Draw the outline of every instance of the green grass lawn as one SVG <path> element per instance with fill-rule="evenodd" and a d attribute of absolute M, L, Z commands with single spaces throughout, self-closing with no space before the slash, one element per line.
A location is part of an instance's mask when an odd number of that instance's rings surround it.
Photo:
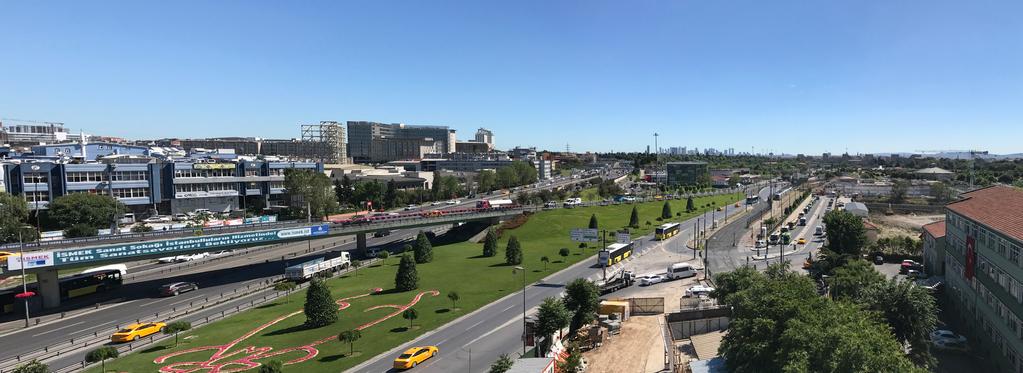
<path fill-rule="evenodd" d="M 426 294 L 414 307 L 420 316 L 408 330 L 409 322 L 398 315 L 362 330 L 362 337 L 355 345 L 356 354 L 348 356 L 349 346 L 331 339 L 313 347 L 319 352 L 309 360 L 285 367 L 286 372 L 300 368 L 307 372 L 336 372 L 344 370 L 521 288 L 521 277 L 512 274 L 512 268 L 504 264 L 503 250 L 509 236 L 516 235 L 522 244 L 528 281 L 532 282 L 596 254 L 596 244 L 581 250 L 569 238 L 568 230 L 587 226 L 591 214 L 596 213 L 602 229 L 618 229 L 627 225 L 632 207 L 638 206 L 641 228 L 633 231 L 634 236 L 651 232 L 658 223 L 655 218 L 661 213 L 662 201 L 643 204 L 563 209 L 540 212 L 519 228 L 506 231 L 500 242 L 501 249 L 496 257 L 480 257 L 482 244 L 464 242 L 434 247 L 434 262 L 417 265 L 421 287 L 416 291 L 400 293 L 391 291 L 398 258 L 391 258 L 383 265 L 359 269 L 358 276 L 350 275 L 328 281 L 335 299 L 367 294 L 374 288 L 386 289 L 381 293 L 350 300 L 350 306 L 340 312 L 340 321 L 333 325 L 316 329 L 303 329 L 304 315 L 299 313 L 253 334 L 228 350 L 213 365 L 242 360 L 261 351 L 242 353 L 246 347 L 271 347 L 263 356 L 294 347 L 303 346 L 384 317 L 397 310 L 392 308 L 368 310 L 372 306 L 391 304 L 401 305 L 409 303 L 420 292 L 436 290 L 439 295 Z M 170 353 L 208 346 L 223 345 L 273 320 L 300 310 L 305 292 L 292 294 L 289 302 L 280 300 L 182 334 L 179 346 L 174 348 L 172 340 L 106 363 L 118 372 L 152 372 L 174 363 L 205 362 L 214 355 L 215 350 L 195 351 L 170 358 L 158 365 L 153 360 Z M 695 199 L 698 207 L 713 202 L 712 208 L 737 201 L 740 194 Z M 258 363 L 276 359 L 284 361 L 306 357 L 308 352 L 298 350 L 271 357 L 257 357 L 250 360 Z M 451 291 L 457 291 L 461 298 L 455 309 L 446 295 Z M 682 201 L 671 201 L 673 212 L 683 211 L 686 203 Z M 558 249 L 568 247 L 572 254 L 565 258 L 558 256 Z M 702 213 L 701 210 L 672 219 L 677 221 Z M 543 255 L 551 259 L 546 269 L 540 259 Z M 100 371 L 98 365 L 89 372 Z M 232 365 L 232 369 L 245 365 Z"/>
<path fill-rule="evenodd" d="M 591 187 L 593 188 L 589 188 L 583 189 L 580 193 L 580 198 L 585 202 L 591 202 L 603 200 L 598 193 L 596 187 Z"/>

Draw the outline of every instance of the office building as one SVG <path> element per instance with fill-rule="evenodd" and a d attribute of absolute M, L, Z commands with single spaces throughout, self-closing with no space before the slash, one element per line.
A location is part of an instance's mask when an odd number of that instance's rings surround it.
<path fill-rule="evenodd" d="M 487 144 L 490 150 L 494 150 L 494 137 L 493 132 L 487 129 L 483 128 L 479 128 L 476 132 L 474 142 Z"/>
<path fill-rule="evenodd" d="M 389 124 L 363 121 L 347 121 L 349 156 L 357 163 L 383 163 L 397 160 L 420 159 L 427 153 L 455 153 L 456 147 L 455 130 L 450 129 L 446 126 L 435 126 L 407 125 L 400 123 Z M 432 149 L 424 152 L 424 147 Z"/>
<path fill-rule="evenodd" d="M 963 199 L 946 205 L 944 246 L 936 246 L 934 250 L 944 250 L 943 267 L 935 268 L 935 273 L 944 273 L 946 280 L 944 295 L 953 304 L 953 310 L 967 326 L 964 331 L 976 351 L 990 352 L 987 360 L 1000 372 L 1023 372 L 1023 279 L 1023 213 L 1023 190 L 1006 186 L 993 186 L 962 194 Z"/>
<path fill-rule="evenodd" d="M 52 143 L 66 141 L 69 136 L 69 131 L 65 128 L 63 123 L 8 120 L 0 121 L 0 133 L 3 133 L 4 143 L 14 146 L 27 146 Z"/>
<path fill-rule="evenodd" d="M 493 153 L 452 153 L 442 157 L 440 154 L 431 154 L 421 160 L 421 170 L 426 172 L 435 171 L 474 172 L 487 169 L 494 170 L 510 165 L 513 161 L 506 153 L 491 152 Z"/>
<path fill-rule="evenodd" d="M 491 151 L 492 149 L 490 145 L 486 143 L 474 141 L 468 142 L 460 141 L 456 143 L 456 153 L 486 153 Z"/>
<path fill-rule="evenodd" d="M 531 162 L 537 171 L 538 179 L 541 180 L 546 180 L 551 178 L 553 173 L 553 161 L 546 159 L 537 158 Z"/>
<path fill-rule="evenodd" d="M 710 185 L 710 179 L 708 165 L 706 162 L 668 162 L 666 167 L 667 175 L 667 184 L 675 186 L 685 186 Z"/>
<path fill-rule="evenodd" d="M 214 150 L 219 149 L 231 149 L 237 154 L 277 156 L 289 158 L 318 161 L 323 163 L 338 164 L 349 164 L 344 129 L 338 122 L 330 121 L 322 121 L 318 124 L 301 126 L 301 139 L 263 139 L 251 137 L 232 137 L 189 139 L 163 139 L 155 141 L 155 145 L 167 147 L 180 147 L 187 151 L 198 149 Z"/>

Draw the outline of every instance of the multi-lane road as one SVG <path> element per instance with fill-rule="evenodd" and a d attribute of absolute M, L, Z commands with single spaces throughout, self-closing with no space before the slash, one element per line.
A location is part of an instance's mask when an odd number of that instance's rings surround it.
<path fill-rule="evenodd" d="M 544 298 L 561 296 L 567 283 L 578 278 L 599 279 L 603 270 L 596 266 L 596 257 L 591 257 L 546 278 L 539 282 L 528 284 L 525 290 L 525 301 L 521 291 L 509 295 L 461 318 L 447 324 L 414 340 L 401 345 L 386 353 L 381 354 L 349 370 L 353 372 L 388 372 L 397 353 L 412 346 L 427 345 L 439 346 L 441 353 L 416 368 L 417 372 L 483 372 L 503 353 L 513 357 L 522 353 L 521 334 L 523 330 L 523 302 L 527 310 L 534 310 Z M 647 266 L 666 268 L 668 263 L 689 260 L 693 252 L 685 247 L 685 243 L 696 229 L 698 218 L 692 218 L 682 223 L 682 233 L 667 241 L 657 241 L 650 235 L 637 238 L 636 256 L 640 256 Z M 705 215 L 723 222 L 725 211 Z M 726 210 L 729 216 L 742 212 L 744 208 L 730 207 Z"/>
<path fill-rule="evenodd" d="M 166 315 L 199 302 L 216 299 L 229 298 L 238 293 L 246 295 L 202 310 L 187 316 L 185 320 L 195 320 L 248 302 L 255 297 L 262 297 L 266 292 L 256 291 L 257 285 L 282 274 L 284 267 L 326 254 L 332 251 L 355 250 L 355 237 L 330 237 L 325 238 L 238 250 L 233 255 L 183 264 L 134 263 L 123 286 L 115 292 L 76 303 L 83 305 L 103 301 L 106 305 L 91 310 L 79 310 L 72 316 L 4 334 L 0 341 L 0 364 L 20 355 L 26 355 L 56 345 L 66 346 L 71 339 L 82 340 L 109 336 L 118 325 L 124 325 L 138 320 L 162 321 L 158 315 Z M 168 298 L 158 297 L 155 290 L 159 285 L 178 281 L 197 282 L 199 290 Z M 368 238 L 367 246 L 397 245 L 415 236 L 420 228 L 393 231 L 388 237 Z M 79 349 L 47 362 L 56 369 L 82 361 L 84 349 Z M 566 179 L 547 185 L 523 189 L 519 193 L 565 186 L 581 182 L 586 179 Z M 454 209 L 475 204 L 479 199 L 462 200 L 459 204 L 436 207 L 440 209 Z M 441 232 L 448 227 L 438 227 L 434 231 Z"/>

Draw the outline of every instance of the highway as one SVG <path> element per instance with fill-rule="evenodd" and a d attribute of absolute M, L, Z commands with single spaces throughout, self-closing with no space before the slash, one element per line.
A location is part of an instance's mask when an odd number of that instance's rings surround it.
<path fill-rule="evenodd" d="M 348 370 L 350 372 L 390 372 L 393 359 L 399 352 L 412 346 L 437 345 L 441 353 L 415 368 L 417 372 L 485 372 L 500 355 L 519 356 L 522 352 L 523 294 L 519 291 L 498 300 L 476 311 L 425 334 L 415 340 L 406 343 Z M 598 279 L 602 273 L 593 256 L 550 276 L 539 282 L 527 285 L 525 301 L 529 314 L 546 297 L 561 297 L 565 284 L 577 278 Z M 685 234 L 679 234 L 665 245 L 665 250 L 653 249 L 662 243 L 650 235 L 637 238 L 636 256 L 645 250 L 652 250 L 642 256 L 643 260 L 671 262 L 685 254 L 691 255 L 691 251 L 684 248 Z M 683 222 L 683 232 L 695 232 L 696 217 Z M 727 212 L 730 216 L 744 210 L 730 207 Z M 719 219 L 725 217 L 722 212 L 716 214 Z"/>
<path fill-rule="evenodd" d="M 98 339 L 108 337 L 118 326 L 138 321 L 165 321 L 159 316 L 179 311 L 192 303 L 221 298 L 222 293 L 228 298 L 237 293 L 248 294 L 244 298 L 235 299 L 188 316 L 186 320 L 201 318 L 249 301 L 253 297 L 261 297 L 264 292 L 251 292 L 257 285 L 282 274 L 284 267 L 333 252 L 355 250 L 355 237 L 329 237 L 305 241 L 236 250 L 234 255 L 188 263 L 187 267 L 167 272 L 168 268 L 182 267 L 182 264 L 158 264 L 150 262 L 133 262 L 124 285 L 118 290 L 76 301 L 61 310 L 92 305 L 100 301 L 106 305 L 94 310 L 82 310 L 72 316 L 24 329 L 17 329 L 0 337 L 0 364 L 4 364 L 14 357 L 42 350 L 47 346 L 66 344 L 69 340 Z M 400 246 L 403 241 L 413 239 L 420 228 L 393 230 L 391 235 L 379 238 L 367 237 L 367 246 Z M 196 282 L 201 289 L 174 297 L 159 298 L 154 292 L 160 285 L 178 281 Z M 85 348 L 46 362 L 54 368 L 75 364 L 83 359 Z M 455 205 L 441 205 L 436 209 L 455 209 L 474 204 L 478 199 L 470 199 Z M 560 187 L 580 182 L 585 179 L 568 179 L 542 188 Z M 18 322 L 18 314 L 6 316 L 5 320 Z M 434 232 L 444 232 L 448 226 L 433 227 Z M 531 192 L 536 188 L 529 188 L 518 192 Z M 494 199 L 501 196 L 482 196 Z M 312 246 L 313 252 L 305 252 Z"/>

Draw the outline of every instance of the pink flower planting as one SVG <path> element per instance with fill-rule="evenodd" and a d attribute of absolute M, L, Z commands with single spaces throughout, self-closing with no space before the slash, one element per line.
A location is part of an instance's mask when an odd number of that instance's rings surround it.
<path fill-rule="evenodd" d="M 264 347 L 248 346 L 231 351 L 236 345 L 258 333 L 288 318 L 303 313 L 299 310 L 278 317 L 248 332 L 226 344 L 220 345 L 198 347 L 175 352 L 161 356 L 152 361 L 156 364 L 161 364 L 174 357 L 202 351 L 214 351 L 213 355 L 205 361 L 189 361 L 172 363 L 160 367 L 159 371 L 165 373 L 191 373 L 195 372 L 216 373 L 240 372 L 260 367 L 258 360 L 291 353 L 300 352 L 301 356 L 285 361 L 285 365 L 295 364 L 307 361 L 317 356 L 319 352 L 316 346 L 335 339 L 335 335 L 311 342 L 305 345 L 286 348 L 274 351 L 272 347 Z M 371 322 L 360 325 L 355 329 L 362 330 L 378 324 L 395 316 L 418 303 L 424 295 L 438 296 L 439 292 L 434 290 L 417 293 L 409 303 L 402 305 L 392 304 L 370 307 L 363 312 L 384 308 L 393 308 L 397 310 Z M 338 299 L 336 303 L 340 312 L 352 306 L 348 301 L 365 297 L 380 292 L 382 288 L 375 288 L 369 293 Z"/>

